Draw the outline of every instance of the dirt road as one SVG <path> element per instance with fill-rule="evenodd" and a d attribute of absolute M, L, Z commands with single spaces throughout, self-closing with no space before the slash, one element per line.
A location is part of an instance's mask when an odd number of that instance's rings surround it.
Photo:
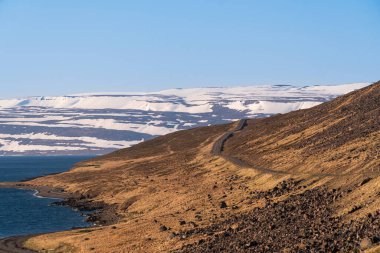
<path fill-rule="evenodd" d="M 233 130 L 227 132 L 222 136 L 217 139 L 214 143 L 210 154 L 220 156 L 239 167 L 249 168 L 257 170 L 261 172 L 270 174 L 291 175 L 305 175 L 317 177 L 332 177 L 337 176 L 341 177 L 346 176 L 352 177 L 354 175 L 363 175 L 363 173 L 356 173 L 352 172 L 344 174 L 332 173 L 296 173 L 292 172 L 292 173 L 285 171 L 275 170 L 247 162 L 235 157 L 223 154 L 224 146 L 227 140 L 233 137 L 235 133 L 244 129 L 247 125 L 247 119 L 241 119 Z M 379 171 L 375 171 L 371 172 L 368 172 L 364 174 L 369 177 L 374 176 L 378 176 L 380 173 Z"/>

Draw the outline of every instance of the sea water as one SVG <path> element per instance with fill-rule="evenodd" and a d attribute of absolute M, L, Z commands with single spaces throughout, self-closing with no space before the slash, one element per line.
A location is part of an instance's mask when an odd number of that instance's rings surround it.
<path fill-rule="evenodd" d="M 68 207 L 51 205 L 52 202 L 59 201 L 56 199 L 36 197 L 34 190 L 4 189 L 0 188 L 0 238 L 16 235 L 21 235 L 51 232 L 71 229 L 74 227 L 85 227 L 90 225 L 85 222 L 85 218 L 78 212 Z M 67 171 L 77 162 L 87 159 L 91 157 L 78 156 L 13 156 L 11 157 L 0 157 L 0 182 L 11 182 L 24 180 L 40 176 Z"/>

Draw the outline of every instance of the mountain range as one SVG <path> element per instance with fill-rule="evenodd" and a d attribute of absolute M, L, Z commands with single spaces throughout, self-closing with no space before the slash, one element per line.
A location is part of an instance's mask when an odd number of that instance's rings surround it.
<path fill-rule="evenodd" d="M 208 88 L 174 89 L 148 93 L 136 92 L 73 94 L 75 95 L 47 97 L 46 96 L 0 100 L 0 155 L 95 155 L 108 153 L 115 150 L 131 146 L 145 140 L 177 131 L 196 127 L 227 123 L 243 118 L 260 118 L 296 110 L 309 108 L 351 91 L 365 87 L 369 83 L 354 83 L 354 84 L 310 86 L 301 87 L 286 85 L 232 87 L 228 88 Z"/>

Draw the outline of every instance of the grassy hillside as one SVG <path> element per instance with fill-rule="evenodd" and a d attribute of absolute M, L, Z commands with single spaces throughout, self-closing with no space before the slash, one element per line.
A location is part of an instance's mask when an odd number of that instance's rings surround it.
<path fill-rule="evenodd" d="M 346 251 L 363 250 L 377 247 L 380 228 L 376 225 L 380 220 L 380 155 L 380 82 L 316 107 L 263 119 L 249 120 L 247 126 L 236 132 L 224 144 L 222 155 L 212 155 L 211 151 L 214 143 L 227 132 L 234 129 L 238 123 L 191 129 L 163 136 L 111 154 L 80 163 L 69 172 L 36 179 L 25 183 L 31 187 L 49 186 L 62 188 L 76 200 L 85 203 L 99 203 L 103 208 L 97 218 L 104 226 L 38 236 L 27 240 L 27 246 L 37 250 L 52 249 L 56 252 L 167 252 L 173 250 L 189 252 L 225 251 L 236 252 L 240 251 L 267 252 L 271 249 L 305 252 L 315 248 L 325 251 L 342 249 Z M 276 237 L 268 240 L 269 233 Z M 283 238 L 280 243 L 274 238 Z"/>

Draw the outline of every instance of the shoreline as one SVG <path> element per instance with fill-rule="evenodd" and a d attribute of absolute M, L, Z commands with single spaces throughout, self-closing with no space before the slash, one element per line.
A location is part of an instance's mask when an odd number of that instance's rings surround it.
<path fill-rule="evenodd" d="M 66 206 L 71 208 L 79 212 L 90 212 L 84 216 L 86 216 L 86 221 L 94 225 L 89 226 L 91 227 L 111 225 L 118 222 L 120 217 L 116 214 L 116 208 L 114 205 L 110 205 L 103 202 L 95 201 L 87 196 L 80 194 L 72 193 L 68 192 L 61 188 L 57 188 L 46 186 L 38 186 L 32 185 L 22 182 L 0 182 L 0 189 L 2 188 L 26 190 L 31 190 L 36 192 L 32 195 L 38 198 L 48 198 L 58 200 L 52 203 L 53 204 L 59 206 Z"/>
<path fill-rule="evenodd" d="M 55 189 L 49 189 L 49 187 L 29 187 L 32 185 L 27 185 L 22 182 L 0 182 L 0 189 L 10 189 L 29 190 L 33 190 L 36 192 L 32 195 L 38 198 L 49 198 L 59 200 L 64 200 L 68 195 L 61 190 Z M 18 235 L 0 238 L 0 253 L 36 253 L 36 251 L 27 248 L 23 245 L 27 240 L 35 236 L 41 235 L 41 233 L 37 234 L 23 235 Z"/>
<path fill-rule="evenodd" d="M 0 189 L 8 189 L 31 190 L 36 192 L 32 195 L 38 198 L 48 198 L 58 200 L 52 203 L 53 204 L 59 206 L 67 206 L 78 212 L 81 212 L 89 226 L 86 228 L 92 228 L 107 225 L 111 225 L 115 223 L 119 220 L 114 207 L 101 202 L 96 202 L 89 199 L 82 195 L 75 194 L 66 192 L 63 188 L 54 188 L 46 186 L 36 186 L 21 182 L 0 182 Z M 0 238 L 0 253 L 35 253 L 35 251 L 23 247 L 24 243 L 29 239 L 35 236 L 42 235 L 37 233 L 38 234 L 22 235 L 18 235 L 2 238 Z M 74 228 L 74 227 L 68 230 L 84 229 L 82 228 Z M 83 212 L 89 212 L 88 214 L 84 214 Z"/>
<path fill-rule="evenodd" d="M 32 190 L 36 191 L 37 195 L 33 194 L 34 196 L 44 198 L 61 199 L 63 200 L 67 198 L 73 197 L 73 194 L 67 193 L 64 189 L 60 188 L 54 188 L 46 186 L 33 186 L 29 184 L 24 183 L 24 181 L 19 181 L 21 182 L 0 182 L 0 188 L 16 189 L 25 190 Z"/>
<path fill-rule="evenodd" d="M 36 253 L 38 252 L 24 247 L 24 243 L 31 237 L 40 235 L 42 234 L 36 234 L 34 235 L 25 235 L 8 237 L 4 238 L 0 238 L 0 253 Z"/>

